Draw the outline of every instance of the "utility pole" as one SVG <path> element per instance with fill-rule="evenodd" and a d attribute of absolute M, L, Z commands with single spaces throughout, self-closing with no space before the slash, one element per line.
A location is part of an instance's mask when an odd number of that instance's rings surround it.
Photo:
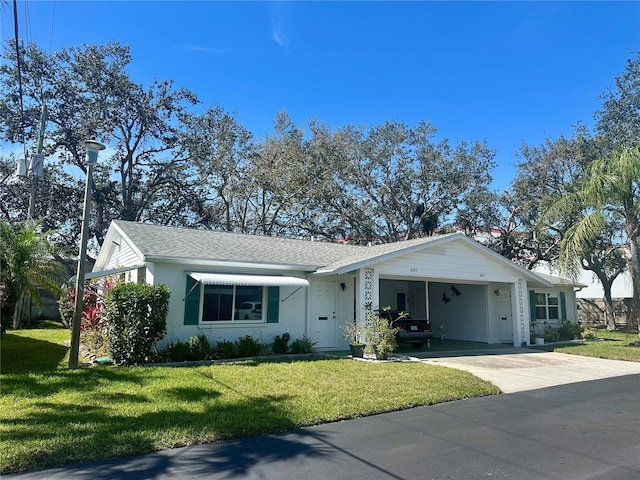
<path fill-rule="evenodd" d="M 36 201 L 39 177 L 43 175 L 43 163 L 44 157 L 42 153 L 44 135 L 48 114 L 46 104 L 43 104 L 41 114 L 36 149 L 36 153 L 32 155 L 29 167 L 29 175 L 31 179 L 31 190 L 29 207 L 28 212 L 28 218 L 33 219 L 35 215 L 35 203 Z"/>
<path fill-rule="evenodd" d="M 27 215 L 27 219 L 33 220 L 35 216 L 35 206 L 37 194 L 39 177 L 43 175 L 43 165 L 44 155 L 42 155 L 44 136 L 48 114 L 47 107 L 43 103 L 41 114 L 36 149 L 36 153 L 32 154 L 29 163 L 25 157 L 24 162 L 18 162 L 17 176 L 26 176 L 30 182 L 30 197 Z M 31 297 L 29 294 L 21 293 L 14 312 L 13 325 L 14 329 L 20 328 L 24 316 L 30 324 L 31 318 Z"/>

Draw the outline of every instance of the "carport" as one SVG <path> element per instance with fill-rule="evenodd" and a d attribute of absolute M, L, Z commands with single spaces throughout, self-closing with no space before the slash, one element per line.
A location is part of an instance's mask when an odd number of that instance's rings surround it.
<path fill-rule="evenodd" d="M 379 291 L 380 305 L 389 307 L 393 310 L 408 312 L 415 319 L 429 319 L 435 338 L 494 344 L 505 343 L 513 345 L 513 317 L 511 295 L 511 290 L 508 285 L 494 284 L 476 284 L 463 282 L 393 279 L 380 278 L 379 283 Z"/>
<path fill-rule="evenodd" d="M 355 321 L 361 322 L 366 319 L 368 310 L 388 307 L 393 310 L 408 312 L 414 319 L 430 321 L 435 337 L 492 344 L 508 344 L 517 347 L 529 345 L 529 321 L 540 306 L 530 299 L 546 298 L 553 287 L 552 283 L 501 256 L 461 233 L 380 245 L 363 250 L 356 256 L 320 268 L 309 277 L 311 285 L 309 304 L 322 306 L 328 313 L 310 316 L 326 322 L 336 319 L 330 342 L 322 343 L 321 348 L 340 346 L 341 342 L 333 340 L 341 337 L 340 326 Z M 322 286 L 322 293 L 314 285 Z M 313 337 L 316 331 L 312 329 L 310 333 Z"/>
<path fill-rule="evenodd" d="M 428 282 L 429 306 L 429 316 L 434 334 L 437 338 L 442 338 L 490 343 L 489 332 L 487 290 L 486 285 L 456 283 Z M 505 312 L 506 323 L 510 326 L 511 312 Z M 512 342 L 512 331 L 509 331 L 504 341 Z"/>

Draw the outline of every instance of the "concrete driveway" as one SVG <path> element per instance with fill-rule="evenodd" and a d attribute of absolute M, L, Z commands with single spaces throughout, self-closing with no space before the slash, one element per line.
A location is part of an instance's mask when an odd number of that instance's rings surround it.
<path fill-rule="evenodd" d="M 489 381 L 500 388 L 505 393 L 513 393 L 592 380 L 596 380 L 640 373 L 640 363 L 602 359 L 522 348 L 502 348 L 494 350 L 483 350 L 476 352 L 462 352 L 455 356 L 436 356 L 425 354 L 415 354 L 414 359 L 424 362 L 468 371 L 480 378 Z"/>

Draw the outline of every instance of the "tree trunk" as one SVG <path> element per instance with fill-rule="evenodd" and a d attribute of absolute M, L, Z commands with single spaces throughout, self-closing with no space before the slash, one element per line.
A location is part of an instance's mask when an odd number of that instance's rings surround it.
<path fill-rule="evenodd" d="M 626 232 L 628 237 L 629 247 L 628 267 L 632 281 L 632 289 L 631 310 L 627 325 L 635 325 L 638 331 L 639 343 L 640 341 L 640 264 L 640 246 L 639 241 L 640 225 L 637 217 L 632 213 L 628 215 L 629 220 L 626 225 Z"/>
<path fill-rule="evenodd" d="M 632 291 L 631 310 L 628 322 L 631 325 L 635 325 L 638 331 L 638 335 L 640 340 L 640 263 L 640 253 L 637 237 L 629 240 L 630 246 L 629 269 L 632 280 Z"/>
<path fill-rule="evenodd" d="M 21 328 L 22 318 L 22 314 L 24 302 L 24 294 L 21 293 L 16 303 L 14 308 L 13 325 L 13 330 L 17 330 Z"/>
<path fill-rule="evenodd" d="M 617 326 L 614 307 L 611 292 L 611 286 L 607 283 L 603 283 L 604 297 L 605 309 L 607 330 L 616 330 Z"/>
<path fill-rule="evenodd" d="M 611 292 L 613 282 L 617 276 L 617 274 L 609 278 L 601 265 L 596 264 L 596 262 L 590 261 L 588 263 L 588 267 L 584 267 L 593 272 L 600 281 L 603 291 L 603 297 L 605 308 L 605 319 L 607 330 L 615 330 L 617 327 L 614 305 Z"/>

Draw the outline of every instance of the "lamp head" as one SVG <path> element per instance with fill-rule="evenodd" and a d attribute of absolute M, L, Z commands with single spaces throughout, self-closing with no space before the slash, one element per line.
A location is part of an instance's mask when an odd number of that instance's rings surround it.
<path fill-rule="evenodd" d="M 94 165 L 97 163 L 98 155 L 99 151 L 104 150 L 106 146 L 94 140 L 86 140 L 84 144 L 86 151 L 86 157 L 88 165 Z"/>

